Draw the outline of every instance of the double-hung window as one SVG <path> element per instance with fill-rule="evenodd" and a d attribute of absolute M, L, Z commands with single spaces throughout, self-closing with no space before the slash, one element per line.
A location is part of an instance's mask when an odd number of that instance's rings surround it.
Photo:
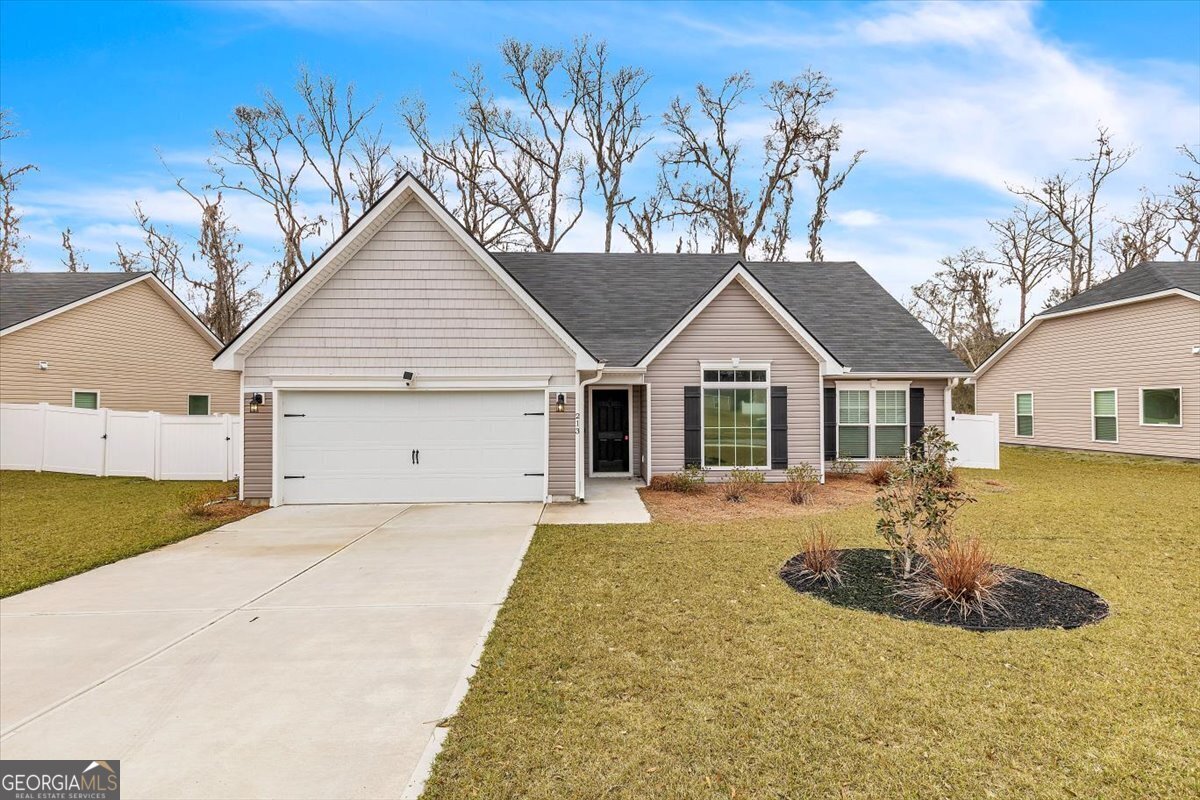
<path fill-rule="evenodd" d="M 1114 389 L 1092 390 L 1092 416 L 1093 440 L 1099 442 L 1118 442 L 1117 405 L 1117 391 Z"/>
<path fill-rule="evenodd" d="M 715 368 L 711 365 L 702 365 L 703 440 L 704 464 L 706 468 L 767 468 L 769 464 L 768 445 L 768 418 L 769 376 L 766 366 L 744 366 Z"/>
<path fill-rule="evenodd" d="M 1016 437 L 1033 437 L 1034 433 L 1033 406 L 1033 395 L 1030 391 L 1015 394 Z"/>
<path fill-rule="evenodd" d="M 1182 423 L 1181 416 L 1181 386 L 1172 388 L 1141 388 L 1140 393 L 1140 425 L 1149 426 L 1181 427 Z"/>
<path fill-rule="evenodd" d="M 842 385 L 837 386 L 837 453 L 839 458 L 864 459 L 902 458 L 907 452 L 909 416 L 907 384 L 867 385 Z"/>

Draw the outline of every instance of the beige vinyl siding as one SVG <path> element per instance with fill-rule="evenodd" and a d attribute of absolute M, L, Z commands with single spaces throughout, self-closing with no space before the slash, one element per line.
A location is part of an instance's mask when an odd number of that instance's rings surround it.
<path fill-rule="evenodd" d="M 254 393 L 246 393 L 243 398 L 243 463 L 242 490 L 244 499 L 269 499 L 272 492 L 272 422 L 273 398 L 271 392 L 263 392 L 263 403 L 257 412 L 251 413 L 249 409 L 249 402 Z"/>
<path fill-rule="evenodd" d="M 566 404 L 566 412 L 559 413 L 555 409 L 558 392 L 550 392 L 548 396 L 549 432 L 548 459 L 548 478 L 549 494 L 556 498 L 568 498 L 576 496 L 576 451 L 575 414 L 576 406 L 574 393 L 563 393 Z"/>
<path fill-rule="evenodd" d="M 1200 356 L 1191 352 L 1200 342 L 1200 301 L 1174 296 L 1044 320 L 979 378 L 976 388 L 976 413 L 999 413 L 1001 440 L 1005 443 L 1200 459 Z M 1182 387 L 1182 427 L 1153 427 L 1139 425 L 1139 388 Z M 1092 442 L 1092 389 L 1117 389 L 1118 409 L 1118 442 Z M 1014 394 L 1027 391 L 1033 394 L 1034 436 L 1016 437 Z"/>
<path fill-rule="evenodd" d="M 354 255 L 248 355 L 245 362 L 246 385 L 270 385 L 272 378 L 309 376 L 360 377 L 397 377 L 404 370 L 415 371 L 418 383 L 422 376 L 494 376 L 551 375 L 554 383 L 575 383 L 574 357 L 469 254 L 420 204 L 412 200 L 387 221 Z"/>
<path fill-rule="evenodd" d="M 683 388 L 701 384 L 700 363 L 705 362 L 724 362 L 736 357 L 747 363 L 769 361 L 771 365 L 771 384 L 788 386 L 788 443 L 790 464 L 820 463 L 820 394 L 818 361 L 736 280 L 717 296 L 648 366 L 646 380 L 651 386 L 651 452 L 653 475 L 682 469 L 684 456 Z M 769 479 L 782 479 L 782 470 L 772 470 L 767 473 Z"/>
<path fill-rule="evenodd" d="M 214 346 L 146 281 L 139 281 L 25 328 L 0 336 L 0 403 L 48 403 L 61 406 L 72 406 L 72 390 L 98 391 L 102 408 L 187 415 L 189 394 L 211 394 L 210 413 L 238 413 L 240 384 L 238 373 L 213 370 Z M 49 370 L 38 370 L 39 361 L 49 362 Z"/>

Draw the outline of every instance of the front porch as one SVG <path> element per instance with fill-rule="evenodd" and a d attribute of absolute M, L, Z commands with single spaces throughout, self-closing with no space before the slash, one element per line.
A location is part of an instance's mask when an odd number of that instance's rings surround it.
<path fill-rule="evenodd" d="M 585 485 L 586 500 L 578 503 L 556 503 L 546 505 L 539 524 L 641 524 L 651 522 L 651 517 L 637 490 L 643 485 L 642 479 L 630 477 L 587 478 Z"/>

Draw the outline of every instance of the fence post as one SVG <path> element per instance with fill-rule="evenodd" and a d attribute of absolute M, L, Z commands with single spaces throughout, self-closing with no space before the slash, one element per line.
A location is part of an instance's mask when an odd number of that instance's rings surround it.
<path fill-rule="evenodd" d="M 231 418 L 229 414 L 222 414 L 225 462 L 224 476 L 224 480 L 228 481 L 232 479 L 232 426 Z"/>
<path fill-rule="evenodd" d="M 46 445 L 47 427 L 48 423 L 47 421 L 49 404 L 45 402 L 38 403 L 40 415 L 40 424 L 41 428 L 40 445 L 38 460 L 36 471 L 41 472 L 44 468 Z"/>
<path fill-rule="evenodd" d="M 101 438 L 100 461 L 96 475 L 102 477 L 107 475 L 108 433 L 108 419 L 109 409 L 105 408 L 99 409 L 100 415 Z"/>
<path fill-rule="evenodd" d="M 160 480 L 161 470 L 161 413 L 152 411 L 149 415 L 152 431 L 153 446 L 152 451 L 152 462 L 150 466 L 150 473 L 149 477 L 154 480 Z"/>
<path fill-rule="evenodd" d="M 994 461 L 995 469 L 1000 469 L 1000 437 L 999 430 L 1000 422 L 998 413 L 991 414 L 992 422 L 992 427 L 993 439 L 995 443 L 994 454 Z"/>

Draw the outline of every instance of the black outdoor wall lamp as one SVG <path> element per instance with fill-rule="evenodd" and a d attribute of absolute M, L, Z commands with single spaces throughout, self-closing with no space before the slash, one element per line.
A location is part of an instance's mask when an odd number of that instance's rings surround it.
<path fill-rule="evenodd" d="M 248 405 L 248 409 L 250 413 L 258 413 L 263 401 L 263 395 L 259 393 L 252 394 Z"/>
<path fill-rule="evenodd" d="M 555 409 L 556 413 L 561 413 L 565 412 L 566 408 L 565 395 L 562 393 L 558 393 L 556 398 Z"/>

